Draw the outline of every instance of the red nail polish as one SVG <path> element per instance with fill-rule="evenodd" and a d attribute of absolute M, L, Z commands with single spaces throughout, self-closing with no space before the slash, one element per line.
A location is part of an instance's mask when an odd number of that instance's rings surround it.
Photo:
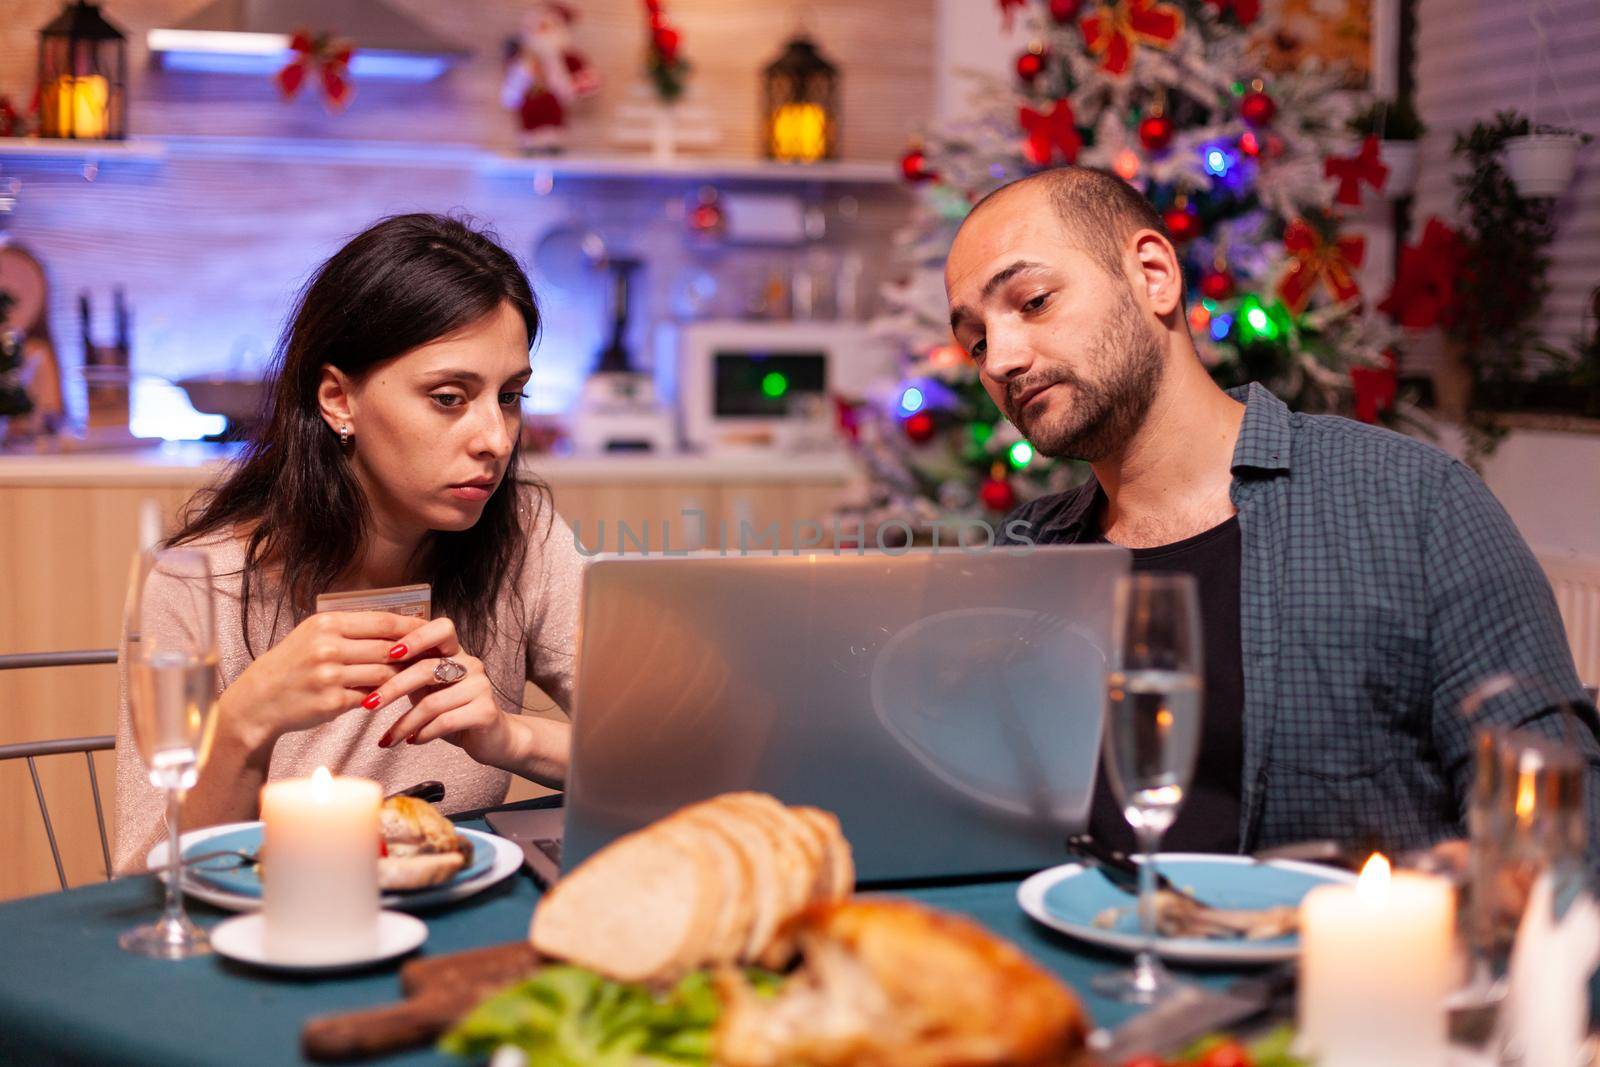
<path fill-rule="evenodd" d="M 417 737 L 413 735 L 407 738 L 407 743 L 413 745 L 418 744 Z"/>
<path fill-rule="evenodd" d="M 373 710 L 379 707 L 381 702 L 380 696 L 378 692 L 373 692 L 362 701 L 362 707 L 369 710 Z"/>
<path fill-rule="evenodd" d="M 386 736 L 378 740 L 378 747 L 386 749 L 391 743 L 388 737 Z"/>
<path fill-rule="evenodd" d="M 404 643 L 394 645 L 387 654 L 390 659 L 400 659 L 406 656 L 408 651 Z"/>

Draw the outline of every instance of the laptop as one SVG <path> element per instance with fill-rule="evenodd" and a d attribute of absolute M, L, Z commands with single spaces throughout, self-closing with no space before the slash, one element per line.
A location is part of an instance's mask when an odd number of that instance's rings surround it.
<path fill-rule="evenodd" d="M 495 831 L 522 844 L 535 875 L 548 884 L 614 839 L 694 802 L 728 791 L 761 790 L 790 804 L 819 806 L 835 813 L 852 845 L 860 882 L 879 883 L 1015 874 L 1063 861 L 1062 838 L 1086 824 L 1098 763 L 1114 582 L 1130 568 L 1127 550 L 1108 545 L 833 555 L 614 557 L 591 561 L 584 578 L 568 789 L 562 806 L 490 816 Z"/>

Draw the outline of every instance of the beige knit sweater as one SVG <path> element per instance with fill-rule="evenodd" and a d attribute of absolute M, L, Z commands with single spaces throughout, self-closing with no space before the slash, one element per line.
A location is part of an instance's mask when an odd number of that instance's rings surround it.
<path fill-rule="evenodd" d="M 533 682 L 565 709 L 570 706 L 582 564 L 571 530 L 557 517 L 544 538 L 543 514 L 532 531 L 521 583 L 522 618 L 511 619 L 515 607 L 508 590 L 497 599 L 494 646 L 485 651 L 467 649 L 483 659 L 503 709 L 518 714 L 525 680 Z M 357 709 L 319 727 L 286 735 L 274 746 L 268 780 L 306 775 L 322 764 L 338 774 L 373 778 L 388 792 L 434 778 L 446 786 L 445 812 L 461 811 L 502 803 L 510 786 L 509 772 L 479 764 L 446 740 L 380 749 L 376 742 L 412 705 L 403 698 L 374 712 Z M 151 784 L 132 738 L 124 664 L 116 749 L 117 760 L 114 865 L 120 874 L 144 870 L 147 852 L 165 834 L 165 801 Z M 243 543 L 229 536 L 196 545 L 210 556 L 214 583 L 220 686 L 229 687 L 251 662 L 240 626 Z M 260 653 L 283 639 L 298 621 L 285 612 L 275 627 L 272 605 L 252 595 L 250 627 L 251 646 Z M 185 626 L 183 596 L 173 594 L 156 614 L 176 626 Z"/>

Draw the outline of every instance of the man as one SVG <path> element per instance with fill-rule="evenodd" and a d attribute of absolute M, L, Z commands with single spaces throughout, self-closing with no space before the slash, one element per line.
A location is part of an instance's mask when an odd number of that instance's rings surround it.
<path fill-rule="evenodd" d="M 973 209 L 956 237 L 945 269 L 953 335 L 976 362 L 988 393 L 1041 454 L 1087 460 L 1094 474 L 1085 486 L 1028 503 L 1006 520 L 1006 534 L 1039 543 L 1111 542 L 1133 550 L 1135 570 L 1185 571 L 1197 577 L 1203 626 L 1205 717 L 1195 784 L 1163 847 L 1235 852 L 1324 837 L 1395 853 L 1461 834 L 1473 773 L 1473 732 L 1487 724 L 1524 726 L 1581 747 L 1590 760 L 1590 840 L 1600 822 L 1600 751 L 1548 582 L 1507 516 L 1473 472 L 1435 448 L 1391 432 L 1337 417 L 1296 414 L 1258 384 L 1225 393 L 1212 382 L 1188 336 L 1179 261 L 1152 206 L 1121 180 L 1103 171 L 1063 167 L 1001 188 Z M 1095 835 L 1126 846 L 1132 838 L 1101 774 L 1090 821 Z M 1462 703 L 1502 672 L 1526 680 L 1465 716 Z M 1581 717 L 1563 712 L 1565 700 L 1582 707 Z"/>

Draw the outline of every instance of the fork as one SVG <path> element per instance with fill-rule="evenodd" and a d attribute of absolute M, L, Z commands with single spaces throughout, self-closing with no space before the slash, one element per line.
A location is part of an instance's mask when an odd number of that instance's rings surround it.
<path fill-rule="evenodd" d="M 1122 891 L 1137 896 L 1140 866 L 1123 853 L 1095 840 L 1089 833 L 1068 836 L 1066 843 L 1068 850 L 1081 859 L 1098 868 L 1111 884 Z M 1211 909 L 1215 907 L 1196 897 L 1192 892 L 1177 885 L 1155 867 L 1155 880 L 1158 889 L 1172 894 L 1202 908 Z"/>

